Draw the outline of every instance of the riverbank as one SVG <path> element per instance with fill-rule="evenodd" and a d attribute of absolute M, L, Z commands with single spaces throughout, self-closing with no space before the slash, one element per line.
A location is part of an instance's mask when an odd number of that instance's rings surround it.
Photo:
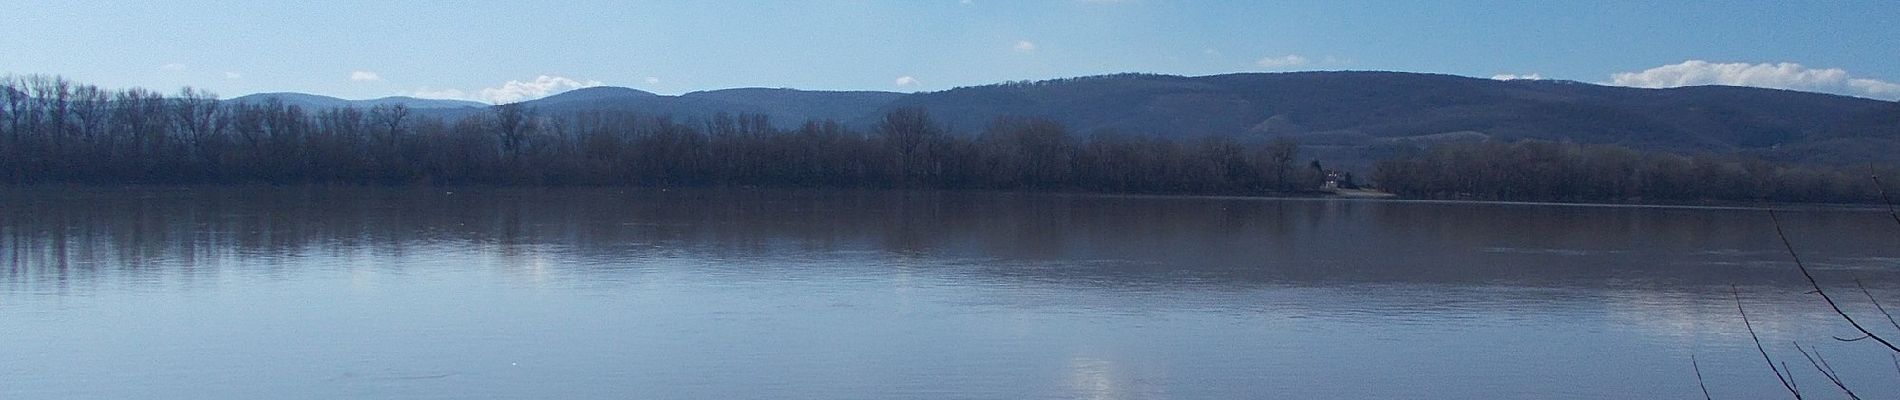
<path fill-rule="evenodd" d="M 458 193 L 485 192 L 489 193 L 532 192 L 555 190 L 595 191 L 606 193 L 653 192 L 698 193 L 790 192 L 795 193 L 917 193 L 1092 196 L 1101 197 L 1149 197 L 1172 198 L 1339 200 L 1524 205 L 1540 205 L 1722 209 L 1780 209 L 1887 210 L 1884 203 L 1821 203 L 1705 200 L 1701 201 L 1561 201 L 1460 198 L 1409 197 L 1374 189 L 1345 189 L 1286 192 L 1240 193 L 1118 192 L 1077 190 L 1022 190 L 843 187 L 753 186 L 676 186 L 670 187 L 598 185 L 491 185 L 475 184 L 457 185 L 393 184 L 270 184 L 254 183 L 232 184 L 172 184 L 150 183 L 110 184 L 84 183 L 43 183 L 39 184 L 0 184 L 0 196 L 12 193 L 34 193 L 37 197 L 66 190 L 87 193 L 122 190 L 148 197 L 168 192 L 223 191 L 277 193 L 285 194 L 337 189 L 346 190 L 364 190 L 387 193 Z"/>

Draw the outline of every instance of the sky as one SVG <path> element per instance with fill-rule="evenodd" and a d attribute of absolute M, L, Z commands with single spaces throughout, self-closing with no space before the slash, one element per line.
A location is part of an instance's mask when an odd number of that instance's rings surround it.
<path fill-rule="evenodd" d="M 783 87 L 824 90 L 928 91 L 1001 82 L 1131 72 L 1186 75 L 1317 70 L 1376 70 L 1440 73 L 1477 77 L 1557 79 L 1645 87 L 1721 84 L 1785 88 L 1900 100 L 1900 5 L 1890 1 L 1657 2 L 1651 1 L 1368 1 L 950 0 L 833 1 L 565 1 L 557 2 L 441 1 L 0 1 L 0 74 L 51 74 L 110 88 L 141 87 L 169 92 L 188 85 L 231 97 L 250 93 L 290 91 L 359 99 L 399 95 L 497 102 L 528 100 L 587 85 L 624 86 L 666 94 L 737 87 Z"/>

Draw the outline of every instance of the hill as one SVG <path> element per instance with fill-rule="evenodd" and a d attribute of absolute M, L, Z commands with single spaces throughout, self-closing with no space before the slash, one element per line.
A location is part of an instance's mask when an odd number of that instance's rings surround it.
<path fill-rule="evenodd" d="M 349 107 L 368 108 L 380 105 L 404 104 L 413 109 L 451 109 L 488 107 L 488 104 L 463 100 L 425 99 L 402 96 L 395 96 L 365 100 L 349 100 L 333 97 L 301 93 L 279 92 L 253 94 L 230 99 L 228 102 L 261 103 L 275 99 L 286 105 L 294 105 L 303 108 L 316 110 Z"/>
<path fill-rule="evenodd" d="M 866 119 L 882 107 L 904 96 L 900 93 L 871 91 L 811 91 L 777 88 L 741 88 L 687 93 L 679 97 L 685 98 L 708 99 L 758 109 L 778 120 L 789 122 L 799 122 L 806 119 L 828 119 L 846 121 Z"/>
<path fill-rule="evenodd" d="M 1317 156 L 1357 166 L 1400 150 L 1435 142 L 1532 139 L 1621 145 L 1641 149 L 1688 153 L 1749 153 L 1786 161 L 1836 163 L 1893 162 L 1900 151 L 1900 104 L 1862 98 L 1773 89 L 1717 86 L 1645 89 L 1551 80 L 1496 80 L 1436 74 L 1389 72 L 1296 72 L 1288 73 L 1245 73 L 1191 77 L 1147 74 L 1125 74 L 988 85 L 912 94 L 868 91 L 815 91 L 763 88 L 712 90 L 671 96 L 618 87 L 585 88 L 522 103 L 550 116 L 586 111 L 628 111 L 686 119 L 703 118 L 717 113 L 770 115 L 777 125 L 789 127 L 809 119 L 835 119 L 868 130 L 883 113 L 902 107 L 921 107 L 958 134 L 976 134 L 999 116 L 1036 116 L 1052 118 L 1080 135 L 1111 133 L 1192 138 L 1219 135 L 1258 141 L 1281 137 L 1296 139 Z M 269 96 L 311 108 L 399 101 L 436 116 L 457 117 L 480 112 L 480 103 L 399 98 L 355 101 L 291 93 L 275 93 L 238 97 L 241 102 Z"/>
<path fill-rule="evenodd" d="M 747 88 L 694 92 L 676 96 L 659 95 L 634 89 L 618 87 L 589 87 L 521 103 L 545 114 L 559 115 L 585 111 L 631 111 L 654 115 L 669 115 L 683 119 L 708 117 L 718 113 L 739 114 L 762 114 L 770 116 L 776 125 L 788 127 L 813 119 L 852 121 L 866 119 L 903 94 L 891 92 L 857 91 L 812 91 L 789 89 Z"/>
<path fill-rule="evenodd" d="M 1852 149 L 1861 149 L 1853 158 L 1877 156 L 1892 162 L 1891 151 L 1864 151 L 1869 148 L 1900 150 L 1900 104 L 1853 97 L 1770 89 L 1714 86 L 1650 89 L 1605 86 L 1566 81 L 1536 80 L 1504 81 L 1446 75 L 1387 72 L 1300 72 L 1232 74 L 1196 77 L 1129 74 L 969 87 L 902 97 L 883 108 L 921 107 L 959 130 L 976 130 L 1003 114 L 1051 117 L 1082 133 L 1112 132 L 1173 136 L 1236 135 L 1249 138 L 1292 137 L 1310 145 L 1368 148 L 1442 140 L 1503 139 L 1538 139 L 1612 144 L 1676 152 L 1755 152 L 1813 162 Z"/>

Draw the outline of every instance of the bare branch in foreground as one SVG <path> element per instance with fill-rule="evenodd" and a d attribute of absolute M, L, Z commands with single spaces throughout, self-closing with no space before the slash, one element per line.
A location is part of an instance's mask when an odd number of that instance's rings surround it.
<path fill-rule="evenodd" d="M 1858 278 L 1855 281 L 1857 287 L 1884 316 L 1888 319 L 1890 323 L 1896 330 L 1900 330 L 1900 321 L 1896 321 L 1896 320 L 1892 313 L 1888 312 L 1868 290 L 1864 286 Z"/>
<path fill-rule="evenodd" d="M 1885 346 L 1891 351 L 1900 353 L 1900 347 L 1868 330 L 1842 309 L 1822 288 L 1801 260 L 1784 231 L 1777 214 L 1774 210 L 1770 209 L 1769 214 L 1774 223 L 1777 234 L 1800 271 L 1813 288 L 1835 312 L 1861 333 Z"/>
<path fill-rule="evenodd" d="M 1732 285 L 1731 291 L 1737 305 L 1738 312 L 1741 316 L 1748 331 L 1757 349 L 1782 385 L 1797 399 L 1803 398 L 1792 379 L 1791 372 L 1787 375 L 1782 372 L 1786 368 L 1786 364 L 1782 362 L 1782 367 L 1778 369 L 1776 363 L 1766 351 L 1756 333 L 1752 328 L 1752 324 L 1746 314 L 1739 297 L 1739 290 Z"/>
<path fill-rule="evenodd" d="M 1894 203 L 1885 187 L 1882 183 L 1877 173 L 1872 173 L 1870 166 L 1870 176 L 1883 201 L 1887 207 L 1890 215 L 1896 224 L 1900 224 L 1900 211 L 1896 211 Z"/>
<path fill-rule="evenodd" d="M 1696 357 L 1692 354 L 1691 358 L 1692 364 L 1692 368 L 1694 371 L 1698 385 L 1705 397 L 1705 400 L 1712 400 L 1703 378 L 1699 370 L 1699 364 L 1696 359 Z"/>
<path fill-rule="evenodd" d="M 1871 336 L 1866 335 L 1856 336 L 1858 337 L 1849 338 L 1837 336 L 1833 336 L 1834 340 L 1845 342 L 1851 342 L 1863 340 L 1871 338 Z"/>
<path fill-rule="evenodd" d="M 1794 379 L 1792 374 L 1792 370 L 1785 362 L 1781 362 L 1781 370 L 1789 372 L 1788 381 L 1791 390 L 1794 390 L 1797 399 L 1800 399 L 1801 397 L 1798 391 L 1798 385 Z"/>
<path fill-rule="evenodd" d="M 1826 362 L 1825 358 L 1820 356 L 1818 350 L 1812 354 L 1803 348 L 1797 342 L 1793 344 L 1797 350 L 1808 359 L 1811 365 L 1839 389 L 1849 398 L 1853 400 L 1860 400 L 1860 398 L 1840 380 L 1838 375 L 1831 366 Z"/>

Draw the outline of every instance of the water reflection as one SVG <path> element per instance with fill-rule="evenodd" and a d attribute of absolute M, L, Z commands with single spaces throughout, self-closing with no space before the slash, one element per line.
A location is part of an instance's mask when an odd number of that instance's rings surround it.
<path fill-rule="evenodd" d="M 234 268 L 257 275 L 297 274 L 281 261 L 309 257 L 375 259 L 467 251 L 492 254 L 494 264 L 520 270 L 525 279 L 544 279 L 550 274 L 622 274 L 627 260 L 692 254 L 751 259 L 820 259 L 867 253 L 891 262 L 833 268 L 894 268 L 910 273 L 942 272 L 1085 287 L 1212 288 L 1270 285 L 1423 284 L 1606 288 L 1636 285 L 1719 288 L 1729 285 L 1789 284 L 1765 214 L 1728 210 L 1572 207 L 1523 205 L 882 192 L 553 190 L 422 190 L 277 188 L 115 189 L 18 190 L 6 195 L 0 214 L 6 282 L 20 289 L 96 285 L 101 280 L 186 283 L 209 272 Z M 1877 238 L 1894 230 L 1873 214 L 1833 211 L 1798 213 L 1790 218 L 1790 231 L 1822 270 L 1850 270 L 1873 283 L 1890 283 L 1892 259 Z"/>
<path fill-rule="evenodd" d="M 1728 296 L 1736 284 L 1769 342 L 1825 340 L 1843 327 L 1805 295 L 1764 214 L 1748 210 L 1494 204 L 900 192 L 732 190 L 257 188 L 53 188 L 0 190 L 0 320 L 0 353 L 36 363 L 0 367 L 0 397 L 84 397 L 75 387 L 183 398 L 207 376 L 237 375 L 258 383 L 227 394 L 304 393 L 311 397 L 455 397 L 489 389 L 513 397 L 616 397 L 637 391 L 661 398 L 856 397 L 1232 398 L 1274 393 L 1296 398 L 1679 397 L 1697 394 L 1683 361 L 1698 353 L 1710 378 L 1744 394 L 1769 389 Z M 1865 281 L 1883 299 L 1900 293 L 1892 249 L 1900 232 L 1877 212 L 1807 209 L 1786 214 L 1787 228 L 1827 282 Z M 1838 363 L 1885 362 L 1842 347 L 1825 348 Z"/>

